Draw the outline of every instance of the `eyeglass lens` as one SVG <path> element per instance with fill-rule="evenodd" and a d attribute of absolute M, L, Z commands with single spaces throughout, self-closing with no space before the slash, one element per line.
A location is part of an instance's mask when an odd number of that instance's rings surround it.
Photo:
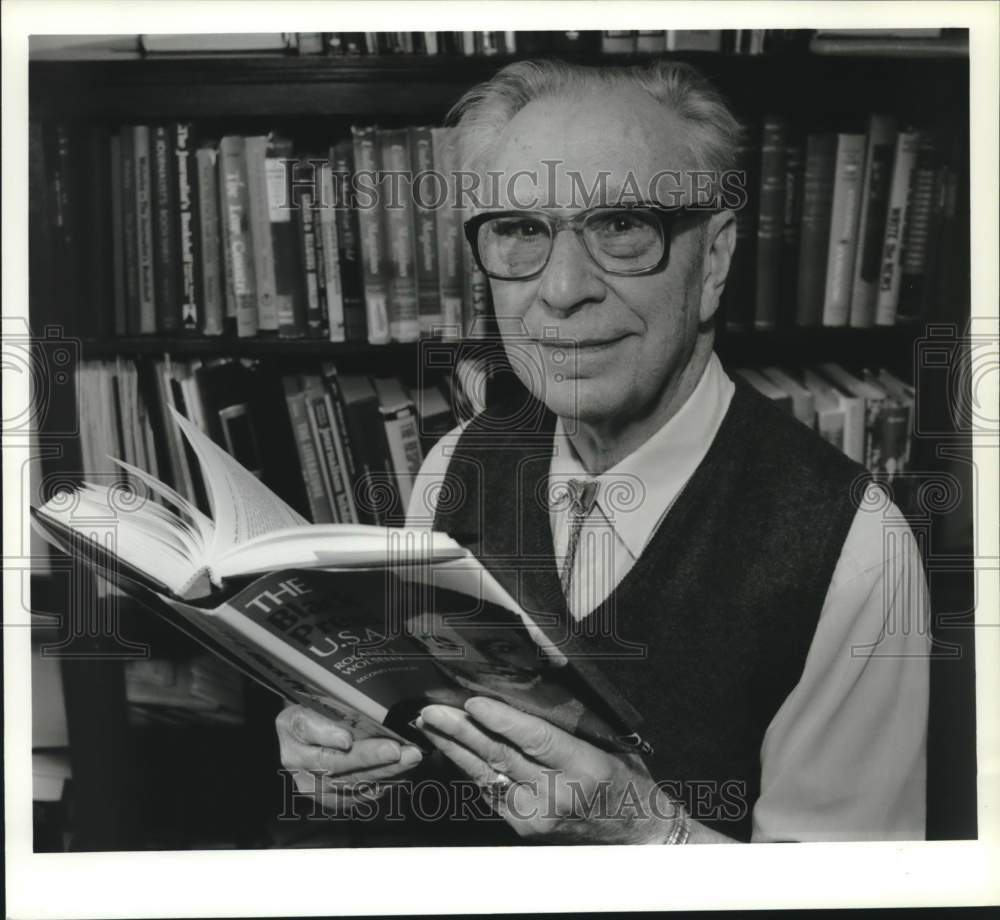
<path fill-rule="evenodd" d="M 634 273 L 654 267 L 663 256 L 664 234 L 657 215 L 634 209 L 592 211 L 584 220 L 582 228 L 577 229 L 589 254 L 601 268 L 613 272 Z M 487 272 L 497 276 L 513 279 L 527 277 L 536 273 L 545 265 L 550 255 L 556 229 L 555 222 L 542 215 L 525 214 L 521 215 L 502 215 L 486 221 L 480 226 L 477 239 L 480 257 Z"/>

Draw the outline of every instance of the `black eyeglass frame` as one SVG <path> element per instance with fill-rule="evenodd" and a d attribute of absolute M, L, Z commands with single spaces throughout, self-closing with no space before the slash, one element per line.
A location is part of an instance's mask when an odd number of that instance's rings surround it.
<path fill-rule="evenodd" d="M 673 224 L 678 217 L 711 214 L 717 211 L 717 207 L 695 206 L 671 206 L 643 203 L 629 205 L 613 206 L 599 206 L 583 210 L 568 218 L 556 218 L 542 211 L 515 209 L 483 212 L 464 221 L 464 231 L 479 269 L 490 279 L 505 281 L 527 281 L 538 277 L 548 265 L 554 248 L 556 234 L 562 230 L 572 230 L 580 241 L 589 258 L 603 271 L 615 276 L 636 277 L 654 274 L 662 270 L 668 262 L 671 246 Z M 584 225 L 589 217 L 598 212 L 640 211 L 656 214 L 663 237 L 663 252 L 656 264 L 648 268 L 632 271 L 622 271 L 607 269 L 598 262 L 582 234 Z M 549 228 L 551 243 L 546 259 L 538 269 L 528 275 L 509 277 L 490 272 L 485 266 L 479 252 L 478 235 L 480 227 L 489 220 L 517 216 L 537 218 Z"/>

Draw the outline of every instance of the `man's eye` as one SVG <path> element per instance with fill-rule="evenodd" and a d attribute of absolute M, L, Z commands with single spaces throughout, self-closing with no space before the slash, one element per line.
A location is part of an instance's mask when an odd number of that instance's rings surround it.
<path fill-rule="evenodd" d="M 645 222 L 641 220 L 636 216 L 628 213 L 622 213 L 609 216 L 599 223 L 598 228 L 599 232 L 609 235 L 629 233 L 641 228 L 645 226 Z"/>
<path fill-rule="evenodd" d="M 500 220 L 493 223 L 492 230 L 496 235 L 508 238 L 530 240 L 544 234 L 544 227 L 538 220 L 522 219 L 510 219 L 508 220 Z"/>

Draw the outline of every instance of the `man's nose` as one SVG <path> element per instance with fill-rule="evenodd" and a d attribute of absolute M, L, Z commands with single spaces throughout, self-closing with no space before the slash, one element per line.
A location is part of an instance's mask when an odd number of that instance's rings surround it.
<path fill-rule="evenodd" d="M 601 300 L 606 292 L 600 269 L 591 258 L 578 235 L 568 229 L 555 234 L 551 256 L 541 277 L 539 297 L 550 310 L 557 313 L 567 313 L 586 303 Z"/>

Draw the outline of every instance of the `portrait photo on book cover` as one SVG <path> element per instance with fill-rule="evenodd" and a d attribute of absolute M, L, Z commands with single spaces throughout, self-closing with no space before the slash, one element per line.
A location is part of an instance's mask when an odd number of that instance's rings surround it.
<path fill-rule="evenodd" d="M 34 384 L 30 412 L 12 433 L 32 446 L 24 516 L 29 539 L 34 853 L 156 850 L 947 841 L 978 839 L 976 659 L 981 527 L 975 500 L 991 476 L 972 457 L 996 432 L 997 321 L 972 318 L 969 29 L 753 29 L 233 33 L 32 36 L 28 65 L 29 315 L 2 342 Z"/>

